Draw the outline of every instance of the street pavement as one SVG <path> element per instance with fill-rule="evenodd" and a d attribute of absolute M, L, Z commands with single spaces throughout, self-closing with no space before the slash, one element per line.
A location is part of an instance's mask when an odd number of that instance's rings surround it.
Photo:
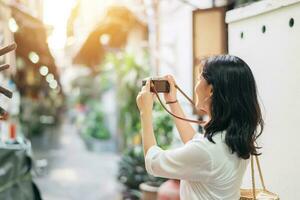
<path fill-rule="evenodd" d="M 117 200 L 121 199 L 120 193 L 121 189 L 121 186 L 116 179 L 117 170 L 117 166 L 120 156 L 114 152 L 91 152 L 87 150 L 75 127 L 67 122 L 65 122 L 61 127 L 56 130 L 49 130 L 39 136 L 35 136 L 31 139 L 33 148 L 34 157 L 39 167 L 38 174 L 34 179 L 41 191 L 42 196 L 44 200 Z"/>

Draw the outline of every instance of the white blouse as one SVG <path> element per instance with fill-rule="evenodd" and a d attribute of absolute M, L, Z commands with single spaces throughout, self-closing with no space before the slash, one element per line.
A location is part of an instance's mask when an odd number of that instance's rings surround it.
<path fill-rule="evenodd" d="M 229 148 L 224 141 L 226 132 L 221 132 L 216 134 L 213 138 L 216 144 L 211 143 L 210 141 L 201 134 L 195 134 L 192 140 L 188 141 L 184 146 L 173 150 L 163 150 L 157 146 L 152 146 L 147 152 L 145 159 L 145 163 L 147 172 L 152 175 L 172 179 L 177 179 L 181 180 L 180 185 L 180 196 L 181 200 L 239 200 L 240 196 L 240 187 L 242 183 L 242 179 L 250 159 L 246 160 L 237 157 L 236 153 L 232 154 L 231 153 Z"/>

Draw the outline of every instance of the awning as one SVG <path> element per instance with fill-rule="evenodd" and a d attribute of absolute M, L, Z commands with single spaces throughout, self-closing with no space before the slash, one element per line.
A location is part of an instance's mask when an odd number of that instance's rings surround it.
<path fill-rule="evenodd" d="M 24 12 L 15 6 L 10 6 L 12 11 L 12 16 L 16 21 L 20 29 L 14 34 L 15 42 L 18 44 L 17 53 L 18 54 L 26 59 L 28 59 L 29 52 L 34 52 L 38 53 L 40 57 L 39 62 L 35 65 L 45 65 L 49 67 L 49 71 L 58 77 L 57 68 L 54 59 L 50 52 L 47 41 L 46 29 L 43 22 L 27 13 Z"/>
<path fill-rule="evenodd" d="M 73 61 L 74 64 L 81 64 L 93 67 L 94 66 L 99 64 L 103 58 L 105 53 L 105 49 L 103 45 L 100 41 L 101 36 L 105 34 L 109 36 L 109 41 L 106 45 L 110 48 L 119 48 L 123 47 L 126 43 L 128 33 L 133 26 L 137 23 L 141 23 L 129 9 L 124 6 L 113 6 L 108 8 L 107 12 L 104 18 L 98 25 L 96 29 L 90 33 L 90 34 L 77 54 L 74 58 Z"/>
<path fill-rule="evenodd" d="M 34 67 L 35 74 L 40 72 L 39 71 L 40 66 L 47 66 L 50 74 L 51 72 L 60 87 L 59 76 L 55 62 L 53 57 L 49 49 L 47 41 L 47 37 L 46 28 L 42 21 L 35 17 L 24 11 L 15 4 L 9 6 L 11 10 L 11 14 L 18 26 L 18 30 L 14 34 L 14 39 L 17 44 L 16 55 L 20 57 L 29 65 Z M 25 83 L 24 77 L 21 80 L 20 77 L 16 81 L 18 86 L 21 91 L 27 89 L 28 86 Z M 31 89 L 37 91 L 48 87 L 47 82 L 43 79 L 40 86 L 32 86 Z M 33 52 L 39 56 L 38 63 L 33 63 L 29 58 L 29 54 Z M 23 72 L 19 72 L 22 73 L 18 75 L 22 76 L 28 76 Z M 26 66 L 24 71 L 27 71 Z"/>

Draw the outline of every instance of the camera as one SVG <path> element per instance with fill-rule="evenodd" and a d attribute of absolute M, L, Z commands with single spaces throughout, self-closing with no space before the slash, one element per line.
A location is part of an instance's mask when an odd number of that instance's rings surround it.
<path fill-rule="evenodd" d="M 168 81 L 164 79 L 160 78 L 152 78 L 150 79 L 153 84 L 154 85 L 150 87 L 150 91 L 154 93 L 155 91 L 156 89 L 157 93 L 169 93 L 170 91 L 170 85 Z M 142 81 L 142 86 L 143 86 L 147 83 L 145 82 L 149 79 L 145 79 L 143 80 Z M 155 90 L 154 89 L 153 87 L 155 87 Z"/>

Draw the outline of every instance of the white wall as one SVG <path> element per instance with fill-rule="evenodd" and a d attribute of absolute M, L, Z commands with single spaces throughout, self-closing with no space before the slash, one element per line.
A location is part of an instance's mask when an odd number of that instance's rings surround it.
<path fill-rule="evenodd" d="M 280 194 L 281 199 L 288 200 L 293 200 L 300 199 L 300 155 L 299 157 L 300 148 L 300 84 L 300 1 L 292 0 L 281 1 L 275 0 L 272 1 L 268 0 L 251 5 L 247 7 L 231 11 L 227 15 L 227 20 L 229 23 L 229 53 L 240 57 L 248 63 L 252 70 L 256 79 L 260 96 L 264 105 L 265 129 L 260 139 L 259 144 L 263 146 L 261 160 L 261 164 L 264 175 L 267 189 Z M 242 186 L 250 187 L 250 172 L 249 170 Z M 290 18 L 294 18 L 295 22 L 294 27 L 290 28 L 289 23 Z M 267 26 L 265 34 L 261 33 L 261 29 L 263 25 Z M 244 32 L 244 39 L 240 38 L 240 32 Z"/>
<path fill-rule="evenodd" d="M 192 33 L 192 12 L 194 8 L 187 4 L 182 3 L 179 1 L 172 1 L 161 1 L 159 10 L 160 14 L 160 24 L 159 28 L 160 34 L 160 64 L 159 75 L 171 74 L 175 76 L 176 81 L 183 91 L 185 91 L 188 96 L 192 97 L 193 85 L 193 62 L 192 64 L 193 56 Z M 183 108 L 190 117 L 192 114 L 192 110 L 190 105 L 188 101 L 179 93 L 178 98 Z"/>

